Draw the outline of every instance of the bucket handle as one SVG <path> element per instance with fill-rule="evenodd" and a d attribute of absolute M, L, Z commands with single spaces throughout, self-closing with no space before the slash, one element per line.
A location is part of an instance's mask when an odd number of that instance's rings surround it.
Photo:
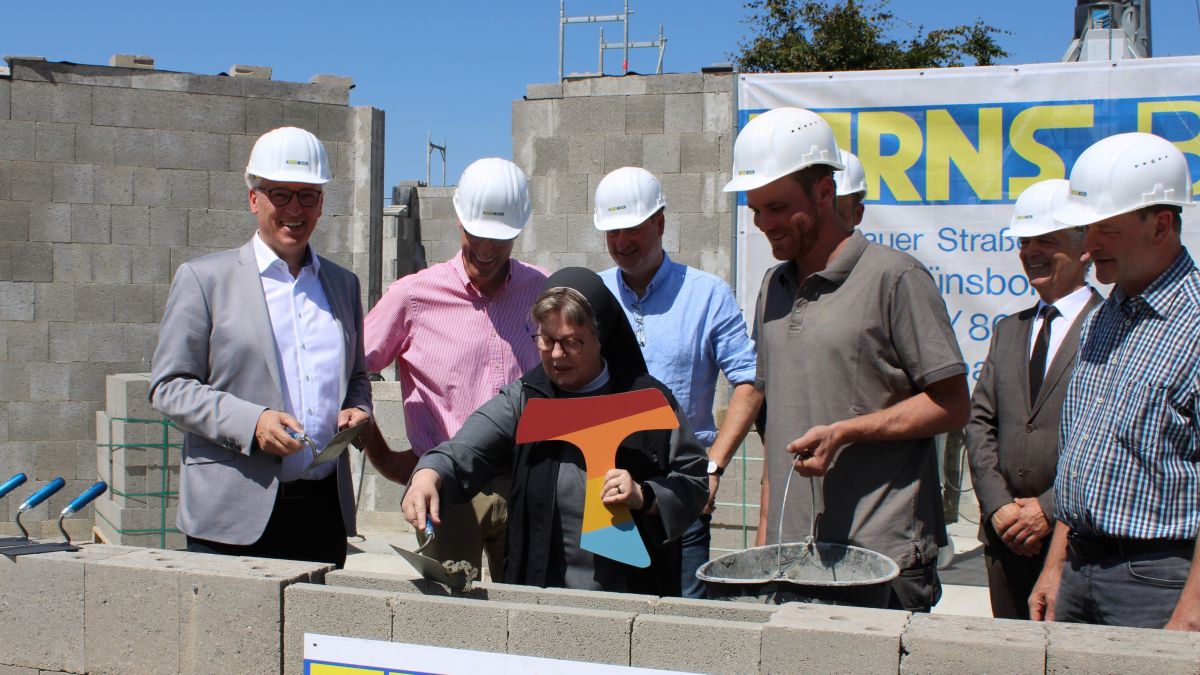
<path fill-rule="evenodd" d="M 788 494 L 792 477 L 797 473 L 795 469 L 795 459 L 793 461 L 785 487 L 777 532 L 776 563 L 777 569 L 775 577 L 781 579 L 785 576 L 782 567 L 782 548 L 783 518 L 788 502 Z M 809 475 L 810 489 L 810 495 L 812 502 L 810 514 L 810 524 L 809 533 L 803 542 L 805 552 L 811 555 L 815 552 L 816 502 L 815 496 L 816 486 L 814 478 Z"/>

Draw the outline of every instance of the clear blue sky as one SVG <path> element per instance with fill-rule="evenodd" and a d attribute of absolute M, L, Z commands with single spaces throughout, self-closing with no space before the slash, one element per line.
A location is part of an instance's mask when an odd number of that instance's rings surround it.
<path fill-rule="evenodd" d="M 259 3 L 216 0 L 200 3 L 112 1 L 108 2 L 9 2 L 0 17 L 0 54 L 40 55 L 52 60 L 105 65 L 113 53 L 154 55 L 160 69 L 216 74 L 235 64 L 272 65 L 275 79 L 305 82 L 316 73 L 351 75 L 357 86 L 351 93 L 351 104 L 376 106 L 386 111 L 386 187 L 405 179 L 424 179 L 426 133 L 448 142 L 447 181 L 453 184 L 467 163 L 484 156 L 511 157 L 511 101 L 522 98 L 527 84 L 553 82 L 557 76 L 558 0 L 477 0 Z M 891 0 L 889 9 L 909 23 L 933 29 L 981 20 L 1012 33 L 1000 38 L 1012 64 L 1059 61 L 1072 35 L 1075 0 L 1015 0 L 987 3 L 976 0 Z M 727 60 L 749 33 L 741 0 L 632 0 L 631 41 L 652 41 L 662 23 L 668 40 L 664 71 L 693 73 L 703 66 Z M 1155 56 L 1192 55 L 1200 50 L 1200 22 L 1197 0 L 1153 0 L 1153 32 Z M 566 73 L 595 71 L 599 24 L 567 26 Z M 567 15 L 612 14 L 621 11 L 624 0 L 566 0 Z M 635 50 L 630 69 L 645 73 L 654 72 L 655 50 Z M 621 56 L 614 52 L 607 58 L 606 73 L 619 73 Z M 619 42 L 619 24 L 604 24 L 606 41 Z M 436 158 L 432 171 L 435 185 L 441 178 Z"/>

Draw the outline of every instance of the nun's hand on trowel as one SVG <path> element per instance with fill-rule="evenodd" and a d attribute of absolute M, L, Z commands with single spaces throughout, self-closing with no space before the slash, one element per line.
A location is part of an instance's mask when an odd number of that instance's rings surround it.
<path fill-rule="evenodd" d="M 786 451 L 796 455 L 794 467 L 800 475 L 808 477 L 825 475 L 835 459 L 837 452 L 845 443 L 838 424 L 813 426 L 803 435 L 786 446 Z"/>
<path fill-rule="evenodd" d="M 441 479 L 438 473 L 432 469 L 421 469 L 414 474 L 402 502 L 402 511 L 406 520 L 419 531 L 425 531 L 427 516 L 435 525 L 441 525 L 439 509 L 439 492 Z"/>

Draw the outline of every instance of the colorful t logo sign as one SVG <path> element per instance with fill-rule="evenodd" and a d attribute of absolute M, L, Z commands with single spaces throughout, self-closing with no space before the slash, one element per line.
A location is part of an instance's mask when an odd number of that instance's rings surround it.
<path fill-rule="evenodd" d="M 587 480 L 584 502 L 581 547 L 596 554 L 636 567 L 649 567 L 650 558 L 627 507 L 623 505 L 607 506 L 600 500 L 605 474 L 615 468 L 615 456 L 620 443 L 631 434 L 643 430 L 676 429 L 679 425 L 675 414 L 660 391 L 655 388 L 619 394 L 567 399 L 533 399 L 528 402 L 517 427 L 516 442 L 521 443 L 555 440 L 567 442 L 579 448 L 584 456 Z"/>

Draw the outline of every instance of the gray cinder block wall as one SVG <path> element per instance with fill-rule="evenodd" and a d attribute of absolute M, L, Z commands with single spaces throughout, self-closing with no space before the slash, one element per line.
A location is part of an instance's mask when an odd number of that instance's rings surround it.
<path fill-rule="evenodd" d="M 336 179 L 327 187 L 323 220 L 313 240 L 320 253 L 355 271 L 363 281 L 365 305 L 370 284 L 380 285 L 379 265 L 370 265 L 370 238 L 382 231 L 382 111 L 348 106 L 349 79 L 318 76 L 309 84 L 131 68 L 79 65 L 9 57 L 9 74 L 0 74 L 0 477 L 24 470 L 32 480 L 21 496 L 56 476 L 67 478 L 67 488 L 22 519 L 48 533 L 54 531 L 53 516 L 96 477 L 95 413 L 104 407 L 106 375 L 148 371 L 172 274 L 181 261 L 246 242 L 254 230 L 242 175 L 252 143 L 260 133 L 282 125 L 299 125 L 319 135 L 330 152 Z M 12 514 L 21 498 L 14 494 L 0 501 L 0 534 L 13 533 Z M 77 537 L 86 533 L 92 518 L 89 510 L 69 524 Z"/>

